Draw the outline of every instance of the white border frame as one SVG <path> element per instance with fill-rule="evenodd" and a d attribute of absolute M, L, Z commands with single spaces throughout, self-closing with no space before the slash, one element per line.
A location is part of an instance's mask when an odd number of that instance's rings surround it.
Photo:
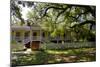
<path fill-rule="evenodd" d="M 0 67 L 10 67 L 10 0 L 0 0 Z M 97 25 L 96 27 L 97 31 L 96 36 L 99 36 L 95 39 L 97 39 L 97 47 L 98 45 L 97 50 L 97 58 L 98 58 L 96 62 L 92 62 L 78 63 L 71 63 L 57 64 L 43 65 L 37 65 L 33 67 L 39 67 L 39 66 L 44 67 L 63 67 L 61 66 L 66 67 L 77 67 L 75 66 L 80 67 L 98 67 L 99 65 L 100 59 L 99 61 L 100 57 L 100 52 L 99 54 L 100 48 L 100 43 L 99 45 L 100 41 L 99 43 L 100 37 L 99 39 L 100 34 L 99 29 L 100 25 L 99 27 L 100 23 L 100 19 L 99 21 L 100 18 L 99 17 L 100 13 L 99 15 L 100 11 L 99 6 L 100 6 L 99 4 L 100 2 L 97 2 L 96 4 L 96 0 L 25 0 L 28 1 L 35 1 L 39 2 L 37 1 L 42 2 L 49 2 L 60 3 L 73 4 L 88 5 L 94 5 L 98 4 L 97 11 L 97 22 L 96 26 Z M 26 66 L 28 67 L 32 67 L 33 66 Z"/>

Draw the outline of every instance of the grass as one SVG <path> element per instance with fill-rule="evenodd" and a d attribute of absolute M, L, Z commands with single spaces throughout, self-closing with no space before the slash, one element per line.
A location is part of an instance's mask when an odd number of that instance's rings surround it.
<path fill-rule="evenodd" d="M 75 48 L 67 49 L 44 49 L 43 51 L 39 50 L 37 51 L 33 51 L 32 54 L 24 54 L 26 55 L 20 54 L 21 55 L 17 54 L 16 56 L 16 54 L 12 54 L 11 62 L 12 60 L 11 64 L 15 66 L 24 65 L 30 65 L 41 64 L 45 64 L 60 63 L 67 63 L 82 62 L 86 62 L 95 61 L 96 59 L 96 48 L 95 47 L 93 48 L 83 48 L 73 49 Z M 19 43 L 18 44 L 14 42 L 11 44 L 11 52 L 18 52 L 23 49 L 24 45 L 23 45 Z"/>
<path fill-rule="evenodd" d="M 19 43 L 15 44 L 17 43 L 12 43 L 11 46 L 11 52 L 15 52 L 23 49 L 24 45 L 20 44 L 22 43 Z"/>
<path fill-rule="evenodd" d="M 51 50 L 37 51 L 33 51 L 33 54 L 21 55 L 16 55 L 17 59 L 11 59 L 12 61 L 12 65 L 27 65 L 42 64 L 48 64 L 51 63 L 49 64 L 54 63 L 67 63 L 72 62 L 70 63 L 75 62 L 84 62 L 95 61 L 96 60 L 95 57 L 96 57 L 95 52 L 96 49 L 94 48 L 80 48 L 78 49 L 73 49 L 59 50 Z"/>
<path fill-rule="evenodd" d="M 63 50 L 59 49 L 61 50 L 46 50 L 47 53 L 54 54 L 74 54 L 77 53 L 75 54 L 87 52 L 91 52 L 95 51 L 95 48 L 78 48 L 76 49 L 72 48 L 74 49 L 69 49 Z"/>

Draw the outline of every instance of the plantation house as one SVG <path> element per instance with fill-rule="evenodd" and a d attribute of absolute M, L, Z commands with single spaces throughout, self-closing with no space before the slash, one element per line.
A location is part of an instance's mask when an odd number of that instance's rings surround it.
<path fill-rule="evenodd" d="M 27 25 L 22 26 L 16 25 L 11 25 L 11 41 L 14 41 L 19 42 L 25 45 L 26 45 L 26 47 L 30 48 L 29 43 L 30 45 L 33 44 L 33 48 L 35 45 L 35 48 L 40 46 L 39 45 L 39 44 L 45 42 L 49 41 L 55 43 L 61 43 L 63 40 L 63 43 L 67 41 L 70 41 L 70 36 L 66 35 L 68 34 L 66 33 L 62 36 L 60 35 L 55 37 L 51 37 L 49 32 L 44 31 L 39 25 L 35 24 L 34 25 L 30 27 L 31 26 L 25 26 Z"/>
<path fill-rule="evenodd" d="M 54 37 L 51 36 L 50 32 L 46 31 L 45 30 L 41 28 L 42 27 L 36 24 L 35 24 L 31 26 L 23 25 L 24 26 L 16 25 L 11 25 L 11 41 L 16 41 L 14 42 L 20 43 L 24 45 L 25 45 L 26 48 L 31 48 L 33 50 L 35 49 L 39 49 L 41 45 L 42 47 L 44 45 L 47 47 L 45 48 L 52 49 L 58 49 L 69 48 L 73 48 L 88 47 L 94 47 L 95 42 L 83 42 L 85 41 L 81 42 L 73 42 L 71 38 L 73 37 L 69 36 L 72 34 L 70 33 L 69 33 L 66 31 L 63 36 L 59 35 L 58 35 Z"/>

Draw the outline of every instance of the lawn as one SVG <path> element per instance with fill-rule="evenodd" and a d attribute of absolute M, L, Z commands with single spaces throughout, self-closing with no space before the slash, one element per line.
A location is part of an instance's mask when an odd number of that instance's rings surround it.
<path fill-rule="evenodd" d="M 80 62 L 84 62 L 95 61 L 96 60 L 95 57 L 96 57 L 95 53 L 96 49 L 94 48 L 81 48 L 77 49 L 73 49 L 59 50 L 44 50 L 40 51 L 42 50 L 34 51 L 30 54 L 22 54 L 12 55 L 16 58 L 12 59 L 11 58 L 12 64 L 13 65 L 31 65 L 36 64 L 34 65 L 39 64 L 45 64 L 60 63 L 65 63 Z"/>

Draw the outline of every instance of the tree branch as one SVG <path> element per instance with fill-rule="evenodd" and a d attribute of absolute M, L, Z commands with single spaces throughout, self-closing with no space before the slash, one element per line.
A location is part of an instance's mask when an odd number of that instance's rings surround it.
<path fill-rule="evenodd" d="M 87 24 L 95 25 L 96 24 L 95 21 L 90 21 L 92 20 L 88 21 L 87 19 L 87 21 L 77 24 L 76 24 L 69 28 L 73 28 L 77 26 L 81 26 Z"/>
<path fill-rule="evenodd" d="M 42 17 L 46 16 L 47 11 L 52 8 L 54 9 L 65 10 L 65 8 L 60 8 L 52 6 L 51 6 L 47 8 L 46 8 Z"/>

